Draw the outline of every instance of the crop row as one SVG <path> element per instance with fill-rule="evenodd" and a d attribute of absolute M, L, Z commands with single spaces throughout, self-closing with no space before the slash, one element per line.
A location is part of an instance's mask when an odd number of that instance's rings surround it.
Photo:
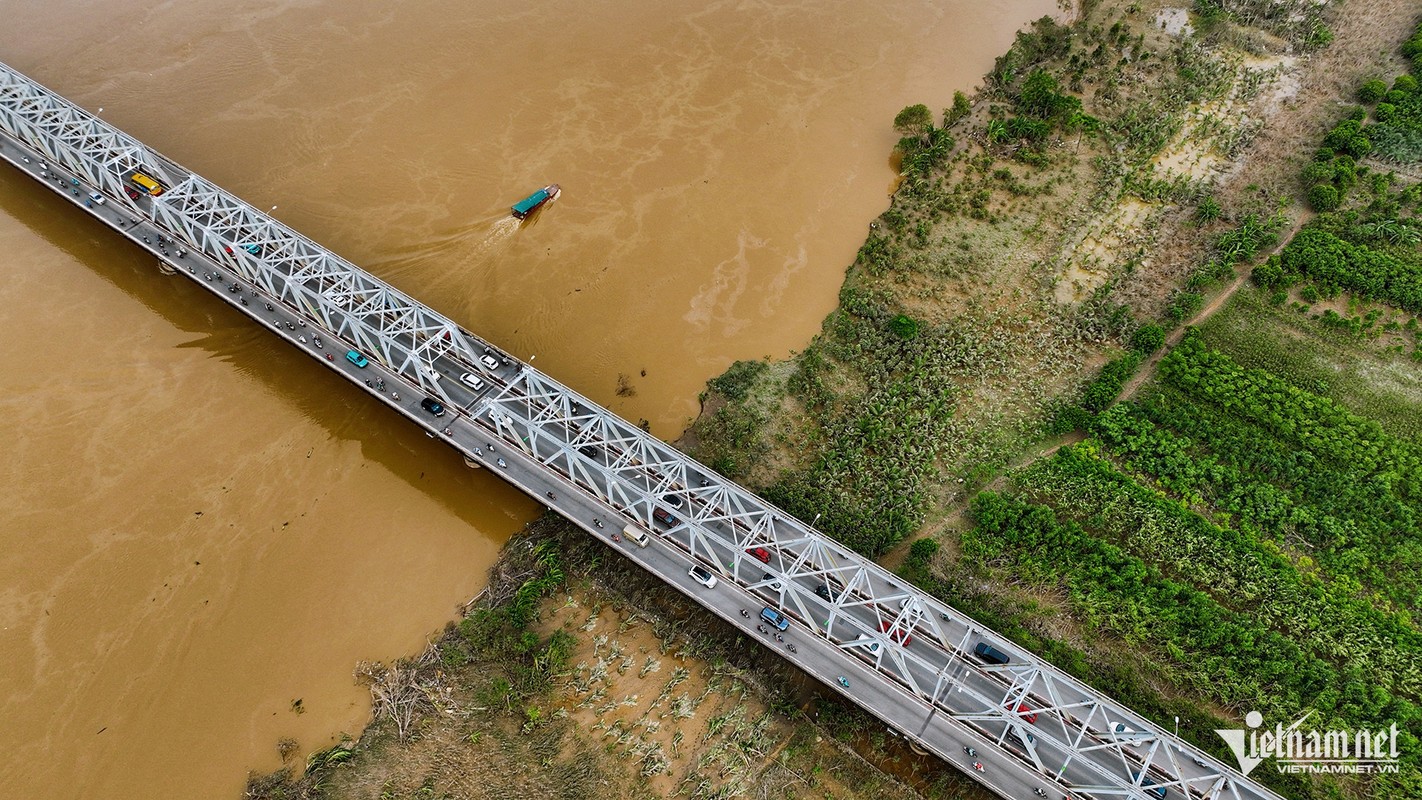
<path fill-rule="evenodd" d="M 1175 580 L 1200 588 L 1225 606 L 1252 614 L 1259 622 L 1294 640 L 1304 651 L 1335 664 L 1345 664 L 1367 676 L 1368 683 L 1408 699 L 1422 696 L 1422 636 L 1404 619 L 1373 607 L 1345 586 L 1332 585 L 1299 573 L 1287 559 L 1233 528 L 1217 526 L 1181 504 L 1119 473 L 1089 444 L 1060 450 L 1055 457 L 1041 461 L 1018 475 L 1019 484 L 1030 498 L 1057 508 L 1058 513 L 1082 522 L 1090 531 L 1151 562 Z"/>
<path fill-rule="evenodd" d="M 1183 393 L 1166 391 L 1139 404 L 1122 403 L 1097 417 L 1091 430 L 1116 460 L 1192 506 L 1206 504 L 1232 518 L 1242 534 L 1267 538 L 1276 546 L 1304 552 L 1335 580 L 1380 594 L 1391 604 L 1417 612 L 1422 580 L 1421 509 L 1398 498 L 1385 482 L 1281 442 L 1253 424 L 1198 405 Z"/>
<path fill-rule="evenodd" d="M 1030 579 L 1058 584 L 1067 590 L 1074 613 L 1092 628 L 1114 634 L 1169 663 L 1183 677 L 1176 683 L 1235 708 L 1248 708 L 1276 718 L 1297 718 L 1303 709 L 1314 709 L 1316 726 L 1382 726 L 1395 722 L 1409 741 L 1403 769 L 1410 777 L 1373 788 L 1402 794 L 1416 789 L 1416 764 L 1421 759 L 1413 733 L 1422 723 L 1422 709 L 1378 686 L 1359 661 L 1340 661 L 1314 654 L 1268 624 L 1267 618 L 1248 610 L 1231 609 L 1188 582 L 1175 579 L 1114 544 L 1092 535 L 1073 520 L 1060 520 L 1052 508 L 984 491 L 973 502 L 971 512 L 978 526 L 964 537 L 964 557 L 971 562 L 994 562 Z"/>
<path fill-rule="evenodd" d="M 1304 276 L 1311 279 L 1327 290 L 1344 289 L 1361 297 L 1389 303 L 1411 312 L 1422 312 L 1422 271 L 1412 264 L 1364 245 L 1349 243 L 1319 228 L 1305 228 L 1298 233 L 1282 252 L 1279 264 L 1282 274 L 1276 277 Z M 1259 277 L 1267 284 L 1272 279 L 1266 267 Z"/>
<path fill-rule="evenodd" d="M 1278 438 L 1315 453 L 1321 459 L 1367 472 L 1390 485 L 1404 499 L 1422 498 L 1422 456 L 1415 447 L 1387 435 L 1375 421 L 1359 416 L 1326 398 L 1298 388 L 1265 371 L 1244 368 L 1224 354 L 1206 347 L 1197 334 L 1190 334 L 1160 362 L 1160 374 L 1165 381 L 1217 406 L 1222 411 L 1252 421 Z"/>

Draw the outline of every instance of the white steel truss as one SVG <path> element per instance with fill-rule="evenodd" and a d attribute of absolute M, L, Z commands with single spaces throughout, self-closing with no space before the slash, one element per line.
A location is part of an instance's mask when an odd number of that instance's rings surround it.
<path fill-rule="evenodd" d="M 1280 800 L 1279 796 L 978 624 L 971 619 L 524 363 L 512 380 L 501 381 L 472 408 L 472 419 L 580 491 L 584 490 L 684 555 L 740 586 L 774 595 L 782 612 L 918 701 L 927 713 L 973 729 L 1025 764 L 1051 777 L 1072 768 L 1089 779 L 1071 784 L 1070 795 L 1154 799 L 1164 789 L 1193 799 Z M 286 306 L 438 397 L 450 401 L 437 370 L 476 369 L 481 357 L 511 360 L 452 321 L 13 70 L 0 63 L 0 128 L 168 232 L 175 241 L 227 266 Z M 167 191 L 137 204 L 123 191 L 135 170 L 159 179 Z M 1006 664 L 990 665 L 975 658 L 974 645 L 987 643 L 1011 657 Z M 894 725 L 889 712 L 866 704 L 867 709 Z"/>
<path fill-rule="evenodd" d="M 1018 650 L 979 624 L 636 427 L 538 371 L 527 368 L 474 409 L 475 417 L 504 440 L 717 574 L 719 578 L 779 596 L 778 610 L 865 663 L 945 717 L 968 724 L 1040 771 L 1055 774 L 1072 764 L 1088 767 L 1098 780 L 1072 786 L 1072 795 L 1155 797 L 1156 790 L 1173 788 L 1193 798 L 1277 798 L 1275 794 L 1215 762 L 1212 758 L 1025 651 Z M 987 641 L 1012 659 L 995 667 L 973 657 L 974 643 Z M 906 647 L 914 640 L 933 642 L 932 649 Z M 1053 717 L 1060 724 L 1046 725 L 1038 717 Z"/>

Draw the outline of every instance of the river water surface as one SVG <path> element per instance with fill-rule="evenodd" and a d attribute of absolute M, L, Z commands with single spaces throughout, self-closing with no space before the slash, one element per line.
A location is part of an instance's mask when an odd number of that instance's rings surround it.
<path fill-rule="evenodd" d="M 891 187 L 892 115 L 910 102 L 945 108 L 955 89 L 970 90 L 1025 21 L 1057 10 L 1049 0 L 698 2 L 639 0 L 294 1 L 0 0 L 0 58 L 276 216 L 634 421 L 672 438 L 697 411 L 697 391 L 734 359 L 784 355 L 807 342 L 835 302 L 843 271 Z M 291 736 L 305 754 L 365 725 L 369 700 L 351 678 L 353 663 L 414 653 L 480 588 L 500 544 L 539 507 L 449 452 L 180 278 L 160 277 L 148 258 L 8 167 L 0 171 L 0 443 L 0 769 L 6 796 L 64 798 L 238 797 L 246 770 L 277 768 L 276 741 Z M 524 226 L 508 223 L 508 205 L 553 180 L 564 195 Z M 620 374 L 634 393 L 616 394 Z"/>

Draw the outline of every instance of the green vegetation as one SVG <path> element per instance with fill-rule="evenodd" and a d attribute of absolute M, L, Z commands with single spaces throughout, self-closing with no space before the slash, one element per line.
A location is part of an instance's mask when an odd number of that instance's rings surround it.
<path fill-rule="evenodd" d="M 1255 185 L 1215 186 L 1172 167 L 1205 153 L 1229 160 L 1248 136 L 1212 116 L 1225 102 L 1243 108 L 1268 78 L 1239 67 L 1226 42 L 1265 48 L 1265 31 L 1308 50 L 1330 41 L 1326 7 L 1255 0 L 1199 0 L 1199 38 L 1171 39 L 1122 11 L 1089 4 L 1072 29 L 1040 20 L 997 62 L 978 103 L 957 102 L 941 116 L 953 151 L 911 162 L 939 133 L 926 109 L 909 107 L 896 119 L 906 157 L 903 186 L 860 251 L 822 333 L 779 380 L 757 381 L 742 405 L 765 413 L 761 437 L 781 459 L 761 487 L 768 498 L 876 557 L 917 532 L 933 531 L 907 548 L 900 574 L 1061 667 L 1159 720 L 1180 716 L 1182 734 L 1218 753 L 1217 729 L 1251 708 L 1287 722 L 1311 711 L 1320 726 L 1406 727 L 1411 748 L 1422 725 L 1422 638 L 1413 619 L 1422 608 L 1422 387 L 1415 365 L 1422 264 L 1422 189 L 1378 165 L 1404 162 L 1417 80 L 1366 80 L 1303 168 L 1301 187 L 1274 175 Z M 1416 752 L 1398 776 L 1305 778 L 1255 773 L 1289 797 L 1422 796 Z M 1248 285 L 1198 332 L 1187 332 L 1125 403 L 1117 398 L 1181 323 L 1196 319 L 1210 294 L 1262 259 Z M 1079 431 L 1050 458 L 1009 470 L 1043 434 Z M 1266 258 L 1302 211 L 1302 198 L 1319 214 L 1281 253 Z M 973 496 L 964 531 L 952 513 Z M 1058 368 L 1049 380 L 1033 369 L 1044 362 Z M 1164 259 L 1172 278 L 1150 273 Z"/>
<path fill-rule="evenodd" d="M 1411 75 L 1398 76 L 1390 89 L 1380 96 L 1376 94 L 1377 85 L 1382 81 L 1368 81 L 1360 91 L 1359 99 L 1367 104 L 1377 103 L 1375 110 L 1376 124 L 1368 127 L 1367 132 L 1374 149 L 1373 156 L 1382 162 L 1400 164 L 1415 164 L 1422 160 L 1422 91 L 1419 91 L 1417 76 L 1422 75 L 1422 23 L 1413 35 L 1403 46 L 1401 53 L 1411 61 Z"/>
<path fill-rule="evenodd" d="M 1146 673 L 1166 675 L 1173 685 L 1226 706 L 1261 710 L 1267 717 L 1292 720 L 1311 710 L 1320 727 L 1385 727 L 1394 722 L 1414 741 L 1422 722 L 1422 637 L 1412 620 L 1422 604 L 1422 447 L 1388 433 L 1371 420 L 1261 369 L 1244 368 L 1191 333 L 1161 361 L 1159 384 L 1140 402 L 1113 405 L 1090 420 L 1091 438 L 1012 474 L 1012 495 L 984 491 L 970 506 L 976 527 L 964 533 L 956 571 L 1014 580 L 1035 595 L 1063 594 L 1074 621 L 1130 649 Z M 1003 632 L 1104 688 L 1113 685 L 1089 656 L 1085 661 L 1022 624 L 1035 613 L 1031 604 L 1012 613 Z M 917 583 L 959 603 L 962 588 L 927 568 L 939 550 L 915 545 L 903 572 Z M 1369 791 L 1384 797 L 1422 795 L 1416 747 L 1397 776 L 1375 777 Z M 1262 777 L 1291 797 L 1329 796 L 1330 788 L 1266 773 Z"/>
<path fill-rule="evenodd" d="M 1365 298 L 1382 300 L 1413 312 L 1422 312 L 1422 271 L 1417 264 L 1410 263 L 1362 245 L 1350 244 L 1327 232 L 1316 228 L 1309 228 L 1300 232 L 1285 249 L 1276 271 L 1267 272 L 1260 276 L 1262 285 L 1271 286 L 1291 282 L 1303 277 L 1311 278 L 1326 294 L 1346 290 Z"/>
<path fill-rule="evenodd" d="M 711 388 L 730 400 L 738 402 L 746 399 L 755 380 L 763 375 L 768 368 L 767 362 L 742 360 L 734 363 L 721 375 L 709 381 Z"/>
<path fill-rule="evenodd" d="M 1151 475 L 1158 485 L 1191 504 L 1207 503 L 1284 549 L 1301 546 L 1321 571 L 1410 613 L 1417 613 L 1422 592 L 1422 449 L 1386 434 L 1377 424 L 1315 394 L 1293 386 L 1262 370 L 1243 369 L 1223 354 L 1207 349 L 1197 336 L 1189 336 L 1161 362 L 1162 391 L 1141 404 L 1122 404 L 1097 418 L 1092 430 L 1109 450 L 1136 471 Z"/>

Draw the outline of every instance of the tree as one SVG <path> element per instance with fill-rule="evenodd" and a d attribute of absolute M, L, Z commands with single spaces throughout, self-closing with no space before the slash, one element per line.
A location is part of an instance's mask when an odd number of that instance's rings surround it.
<path fill-rule="evenodd" d="M 933 127 L 933 121 L 931 113 L 926 105 L 916 104 L 905 108 L 896 115 L 893 123 L 896 130 L 905 136 L 914 136 L 921 137 L 927 134 Z"/>
<path fill-rule="evenodd" d="M 966 95 L 960 91 L 955 91 L 954 96 L 953 106 L 944 112 L 944 120 L 943 125 L 945 128 L 962 119 L 967 117 L 971 112 L 971 105 Z"/>

